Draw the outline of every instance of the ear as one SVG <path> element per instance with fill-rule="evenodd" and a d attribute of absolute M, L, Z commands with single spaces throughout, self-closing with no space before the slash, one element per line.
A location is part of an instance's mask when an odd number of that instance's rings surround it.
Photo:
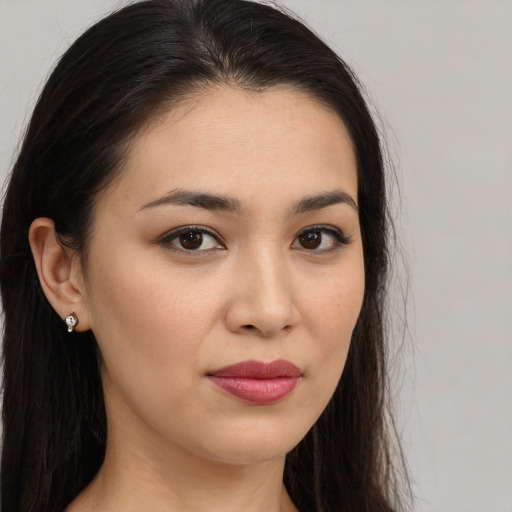
<path fill-rule="evenodd" d="M 63 321 L 70 314 L 74 312 L 78 319 L 78 324 L 75 328 L 76 331 L 85 331 L 90 329 L 90 320 L 88 312 L 86 290 L 80 262 L 77 254 L 61 244 L 58 238 L 53 220 L 46 218 L 37 218 L 32 223 L 29 230 L 29 241 L 40 283 L 44 294 L 54 309 Z"/>

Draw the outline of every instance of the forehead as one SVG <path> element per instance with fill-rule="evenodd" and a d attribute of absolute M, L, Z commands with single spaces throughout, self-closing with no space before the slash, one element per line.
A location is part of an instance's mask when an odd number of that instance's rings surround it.
<path fill-rule="evenodd" d="M 106 191 L 107 196 L 120 191 L 123 198 L 134 208 L 173 189 L 193 187 L 250 200 L 262 195 L 269 200 L 277 192 L 300 196 L 315 190 L 340 188 L 357 197 L 357 179 L 356 162 L 351 140 L 343 123 L 336 113 L 304 92 L 282 87 L 275 87 L 256 92 L 229 86 L 212 86 L 189 97 L 177 106 L 150 121 L 144 130 L 136 136 L 123 163 L 119 179 L 115 183 L 114 190 Z"/>

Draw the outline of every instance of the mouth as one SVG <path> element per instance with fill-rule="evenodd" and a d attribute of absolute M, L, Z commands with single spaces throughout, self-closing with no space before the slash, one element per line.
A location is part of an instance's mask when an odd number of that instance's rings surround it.
<path fill-rule="evenodd" d="M 273 404 L 283 399 L 291 393 L 297 385 L 302 377 L 301 370 L 291 362 L 283 360 L 278 360 L 268 363 L 250 360 L 238 363 L 217 370 L 208 374 L 207 378 L 222 391 L 237 399 L 250 404 L 262 405 Z"/>

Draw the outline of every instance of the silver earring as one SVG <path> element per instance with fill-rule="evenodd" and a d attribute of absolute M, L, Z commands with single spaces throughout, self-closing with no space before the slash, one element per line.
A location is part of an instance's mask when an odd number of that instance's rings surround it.
<path fill-rule="evenodd" d="M 72 332 L 77 324 L 78 324 L 78 319 L 75 313 L 73 311 L 71 314 L 66 317 L 65 322 L 67 326 L 68 332 Z"/>

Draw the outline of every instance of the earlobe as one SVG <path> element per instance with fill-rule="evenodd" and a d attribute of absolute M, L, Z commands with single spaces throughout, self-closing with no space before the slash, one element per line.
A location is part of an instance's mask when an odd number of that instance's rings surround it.
<path fill-rule="evenodd" d="M 90 329 L 85 292 L 79 260 L 70 249 L 63 246 L 58 238 L 53 220 L 49 218 L 38 218 L 33 221 L 29 230 L 29 241 L 40 283 L 44 294 L 54 309 L 63 321 L 73 312 L 80 320 L 75 330 L 84 331 Z"/>

